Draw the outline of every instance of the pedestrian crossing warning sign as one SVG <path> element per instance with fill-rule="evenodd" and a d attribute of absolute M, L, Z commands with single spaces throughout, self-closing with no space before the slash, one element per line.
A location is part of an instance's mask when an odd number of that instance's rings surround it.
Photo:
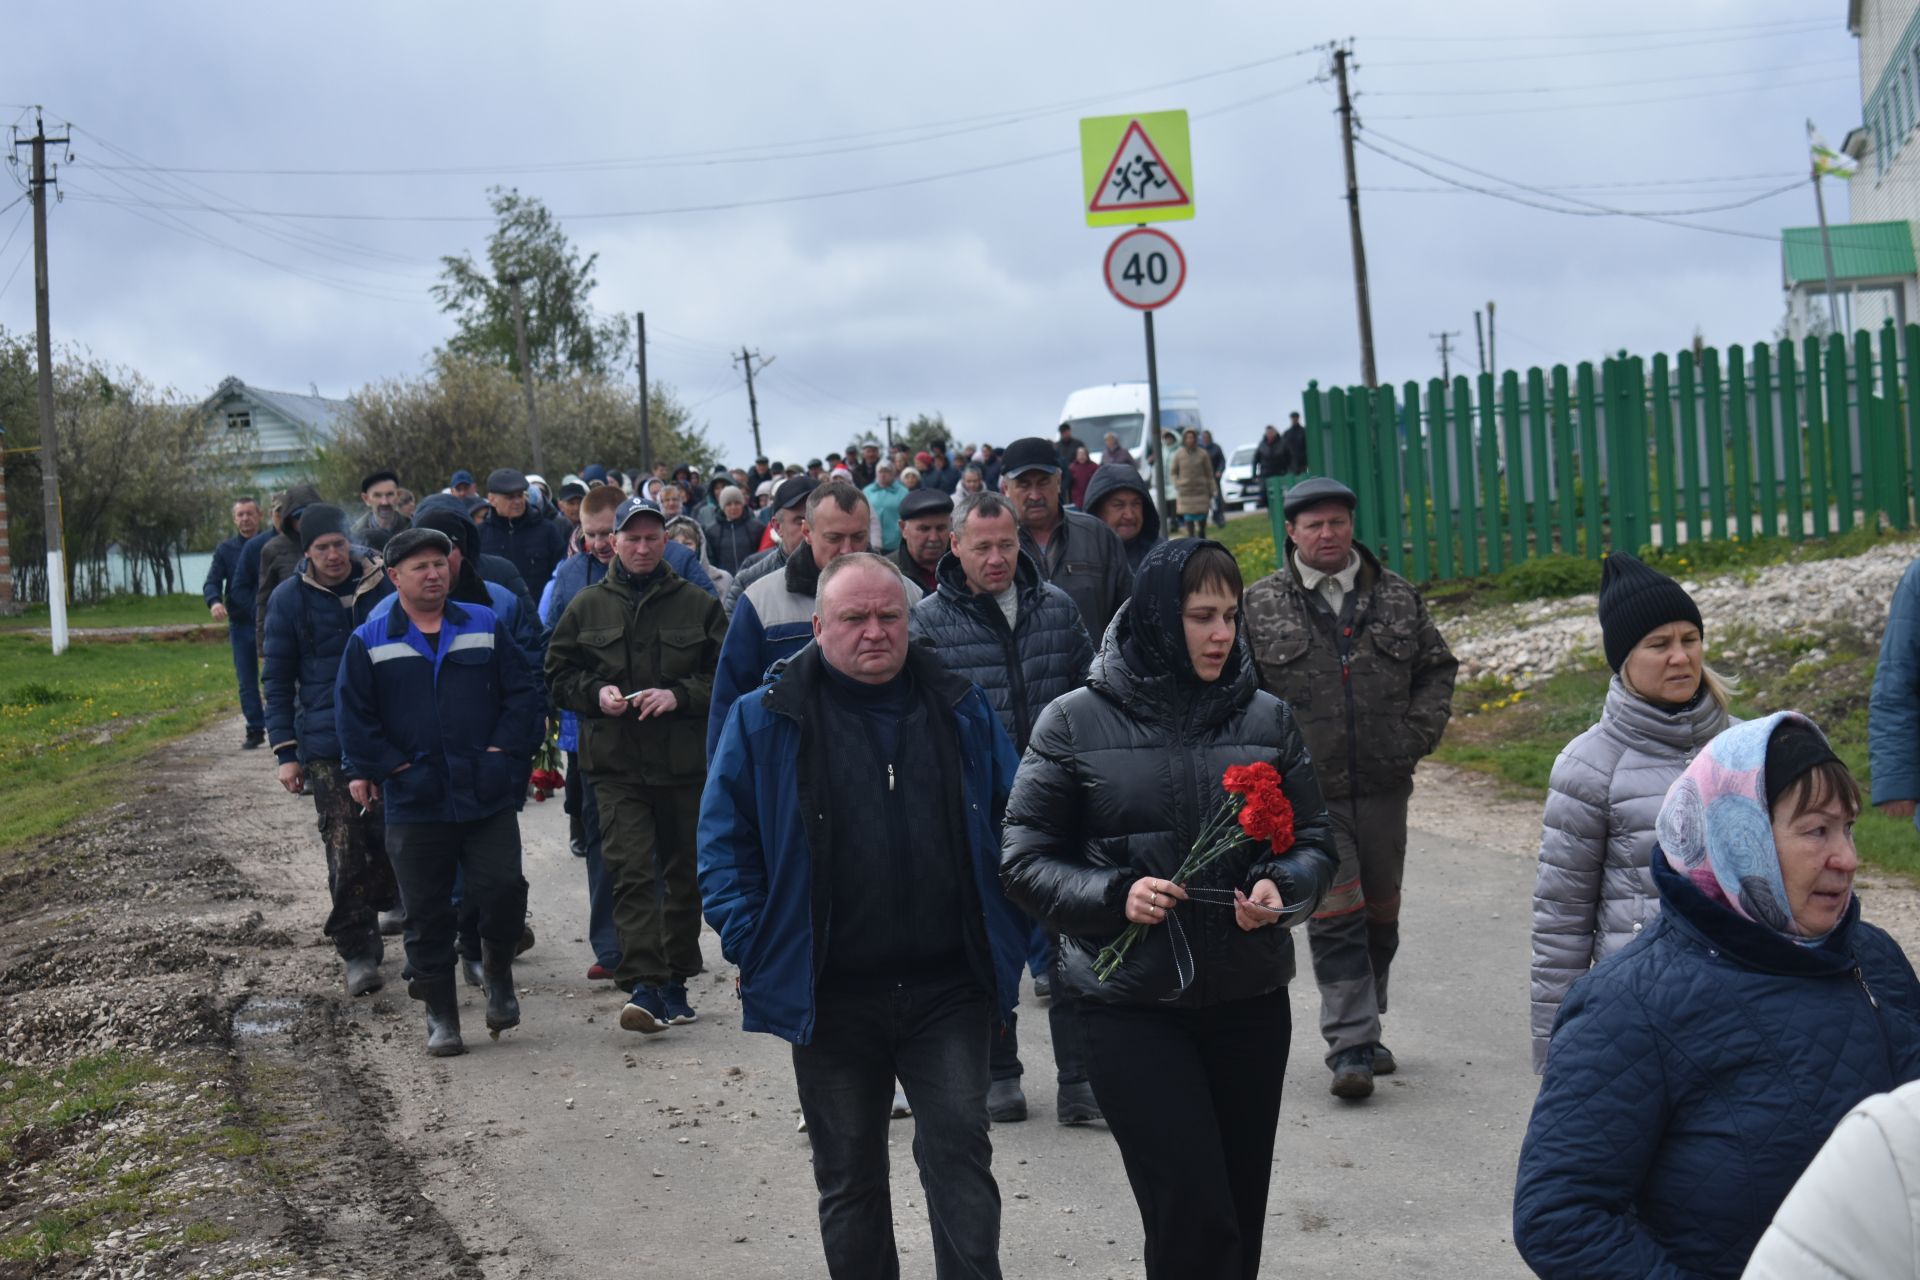
<path fill-rule="evenodd" d="M 1086 224 L 1095 227 L 1190 219 L 1194 216 L 1192 166 L 1187 112 L 1181 110 L 1087 118 L 1080 121 Z"/>

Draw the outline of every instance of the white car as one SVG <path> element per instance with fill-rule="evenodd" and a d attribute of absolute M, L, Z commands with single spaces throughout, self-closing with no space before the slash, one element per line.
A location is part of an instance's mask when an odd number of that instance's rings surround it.
<path fill-rule="evenodd" d="M 1261 505 L 1265 482 L 1258 476 L 1255 461 L 1257 444 L 1249 443 L 1238 447 L 1229 455 L 1225 472 L 1222 478 L 1222 495 L 1225 508 L 1231 512 Z"/>

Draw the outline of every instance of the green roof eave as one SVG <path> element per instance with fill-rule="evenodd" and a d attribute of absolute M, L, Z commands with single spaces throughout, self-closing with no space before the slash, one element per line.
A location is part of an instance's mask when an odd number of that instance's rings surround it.
<path fill-rule="evenodd" d="M 1903 221 L 1834 224 L 1829 227 L 1836 281 L 1855 281 L 1916 275 L 1917 267 L 1910 223 Z M 1819 227 L 1784 228 L 1782 251 L 1784 286 L 1790 288 L 1804 282 L 1825 283 L 1826 269 Z"/>

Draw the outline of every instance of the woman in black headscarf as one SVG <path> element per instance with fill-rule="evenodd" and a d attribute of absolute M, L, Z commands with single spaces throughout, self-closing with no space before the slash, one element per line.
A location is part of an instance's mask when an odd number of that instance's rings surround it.
<path fill-rule="evenodd" d="M 1324 896 L 1336 866 L 1323 798 L 1290 709 L 1259 687 L 1238 619 L 1242 578 L 1232 555 L 1216 541 L 1195 539 L 1158 545 L 1142 560 L 1132 596 L 1110 629 L 1084 688 L 1057 699 L 1039 716 L 1005 814 L 1002 878 L 1009 898 L 1061 936 L 1056 979 L 1081 1001 L 1090 1083 L 1120 1150 L 1143 1219 L 1147 1276 L 1211 1279 L 1257 1275 L 1291 1021 L 1285 988 L 1295 969 L 1289 927 L 1305 921 Z M 1258 764 L 1277 769 L 1292 813 L 1292 840 L 1243 841 L 1182 885 L 1174 878 L 1204 829 L 1228 802 L 1222 779 L 1231 767 Z M 1099 957 L 1132 924 L 1145 931 L 1104 980 Z"/>

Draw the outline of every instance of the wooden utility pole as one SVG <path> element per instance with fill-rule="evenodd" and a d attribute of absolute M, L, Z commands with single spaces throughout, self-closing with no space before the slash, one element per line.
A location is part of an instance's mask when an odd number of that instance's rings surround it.
<path fill-rule="evenodd" d="M 1443 381 L 1450 382 L 1450 363 L 1449 358 L 1452 350 L 1450 339 L 1460 336 L 1459 331 L 1443 331 L 1439 333 L 1430 333 L 1429 337 L 1439 339 L 1439 353 L 1442 361 Z"/>
<path fill-rule="evenodd" d="M 637 356 L 640 402 L 641 444 L 641 469 L 648 474 L 652 473 L 653 462 L 650 429 L 650 396 L 647 369 L 646 334 L 644 311 L 637 313 Z"/>
<path fill-rule="evenodd" d="M 529 431 L 534 471 L 542 476 L 546 473 L 541 433 L 538 417 L 534 384 L 534 373 L 530 360 L 526 330 L 524 305 L 521 287 L 524 278 L 516 276 L 503 281 L 510 291 L 518 361 L 521 368 L 524 395 L 529 419 Z"/>
<path fill-rule="evenodd" d="M 1354 115 L 1348 81 L 1349 64 L 1352 54 L 1350 46 L 1344 45 L 1334 49 L 1333 58 L 1338 88 L 1345 170 L 1360 341 L 1363 383 L 1370 389 L 1377 386 L 1377 377 L 1371 316 L 1369 285 L 1361 220 L 1354 145 Z"/>
<path fill-rule="evenodd" d="M 41 116 L 36 109 L 36 132 L 30 140 L 15 139 L 15 147 L 31 147 L 31 173 L 29 184 L 34 230 L 35 298 L 37 361 L 37 390 L 47 566 L 47 583 L 53 654 L 64 654 L 68 644 L 64 543 L 59 490 L 57 429 L 53 412 L 47 226 L 47 195 L 53 180 L 49 178 L 45 151 L 49 142 L 66 146 L 70 137 L 47 138 Z"/>
<path fill-rule="evenodd" d="M 750 351 L 743 345 L 740 354 L 734 361 L 744 368 L 746 386 L 749 397 L 750 413 L 756 458 L 764 456 L 757 410 L 757 401 L 753 380 L 755 371 L 754 362 L 758 360 L 761 370 L 771 364 L 776 357 L 763 357 L 756 351 Z"/>

